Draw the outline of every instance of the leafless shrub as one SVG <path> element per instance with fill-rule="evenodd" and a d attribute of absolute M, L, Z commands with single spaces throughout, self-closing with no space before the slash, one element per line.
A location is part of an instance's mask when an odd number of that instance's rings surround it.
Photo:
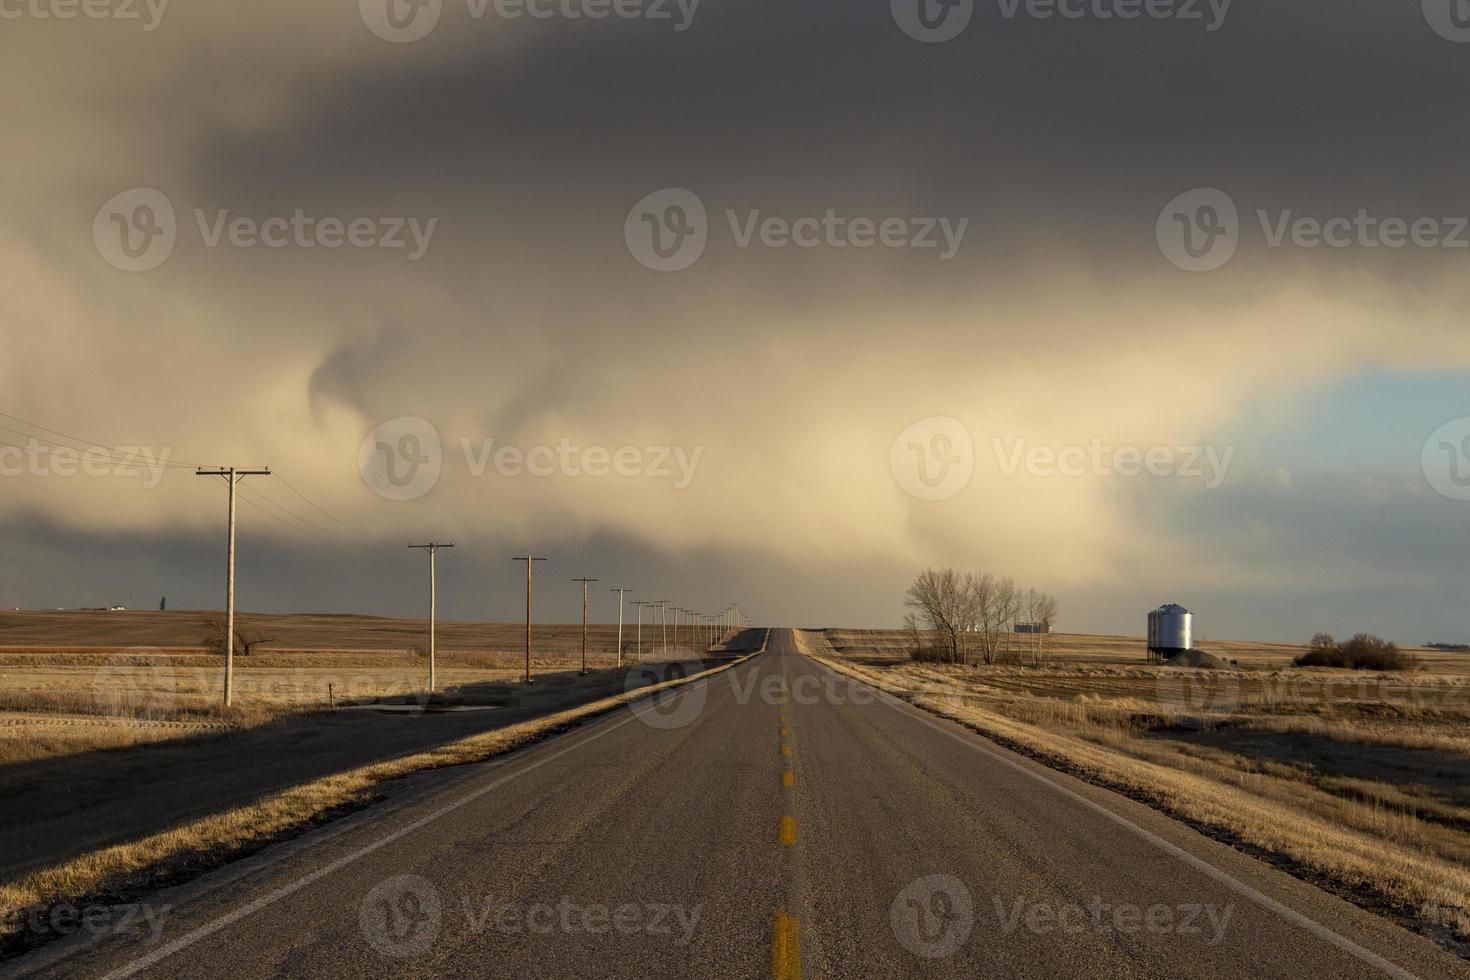
<path fill-rule="evenodd" d="M 1336 643 L 1329 634 L 1320 633 L 1313 637 L 1311 649 L 1293 662 L 1297 666 L 1335 667 L 1360 670 L 1405 671 L 1413 668 L 1415 659 L 1392 643 L 1370 634 L 1360 633 L 1344 643 Z"/>

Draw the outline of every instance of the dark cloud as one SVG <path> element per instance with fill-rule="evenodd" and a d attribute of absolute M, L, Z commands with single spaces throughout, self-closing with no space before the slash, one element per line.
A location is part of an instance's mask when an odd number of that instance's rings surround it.
<path fill-rule="evenodd" d="M 1006 480 L 986 470 L 963 495 L 933 504 L 904 495 L 889 468 L 890 441 L 918 418 L 959 417 L 985 454 L 990 433 L 1020 433 L 1040 442 L 1186 443 L 1213 432 L 1247 444 L 1263 424 L 1242 409 L 1379 364 L 1470 366 L 1463 251 L 1417 249 L 1268 249 L 1255 210 L 1312 215 L 1449 216 L 1470 212 L 1462 171 L 1470 139 L 1455 107 L 1470 78 L 1470 47 L 1439 38 L 1416 5 L 1234 2 L 1224 23 L 1005 18 L 1000 0 L 977 3 L 969 30 L 946 44 L 920 44 L 898 29 L 887 2 L 701 2 L 687 31 L 663 21 L 471 20 L 455 0 L 429 39 L 397 46 L 371 36 L 352 3 L 264 1 L 244 7 L 176 7 L 155 34 L 10 22 L 0 45 L 18 97 L 0 109 L 7 140 L 0 261 L 17 283 L 0 302 L 12 406 L 33 418 L 177 447 L 180 456 L 268 461 L 371 539 L 318 552 L 263 521 L 272 548 L 241 552 L 248 605 L 414 612 L 419 574 L 399 540 L 435 528 L 467 540 L 445 592 L 457 615 L 516 615 L 514 569 L 498 556 L 533 544 L 562 553 L 566 572 L 662 586 L 697 605 L 738 598 L 780 620 L 894 624 L 904 579 L 928 561 L 996 568 L 1062 594 L 1070 626 L 1126 630 L 1172 586 L 1216 599 L 1220 629 L 1283 636 L 1357 607 L 1401 629 L 1438 597 L 1420 571 L 1452 567 L 1454 515 L 1400 483 L 1366 490 L 1364 469 L 1345 455 L 1337 473 L 1154 500 L 1148 486 Z M 217 502 L 191 485 L 126 497 L 19 477 L 6 483 L 6 542 L 43 573 L 4 582 L 18 604 L 100 603 L 124 584 L 213 603 Z M 401 507 L 373 496 L 354 469 L 360 440 L 381 421 L 408 414 L 431 420 L 453 458 L 462 438 L 516 443 L 673 444 L 705 450 L 700 478 L 684 493 L 658 483 L 471 479 L 457 468 L 425 499 Z M 794 218 L 831 209 L 850 216 L 968 218 L 965 244 L 951 263 L 919 249 L 739 248 L 723 212 Z M 391 250 L 205 247 L 194 210 L 238 216 L 411 217 L 438 222 L 421 260 Z M 99 261 L 90 222 L 104 199 L 134 185 L 160 188 L 180 212 L 180 246 L 158 271 L 126 275 Z M 1225 188 L 1246 220 L 1239 257 L 1213 275 L 1184 274 L 1164 260 L 1154 236 L 1159 209 L 1183 190 Z M 648 192 L 677 185 L 697 192 L 713 221 L 705 257 L 677 275 L 642 268 L 623 239 L 624 216 Z"/>

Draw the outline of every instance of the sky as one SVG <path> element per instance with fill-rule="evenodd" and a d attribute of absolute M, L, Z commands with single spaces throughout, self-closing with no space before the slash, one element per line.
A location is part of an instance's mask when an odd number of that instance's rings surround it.
<path fill-rule="evenodd" d="M 133 0 L 0 0 L 0 414 L 0 608 L 129 604 L 216 609 L 222 600 L 226 487 L 193 466 L 272 467 L 241 490 L 238 596 L 242 609 L 420 614 L 426 604 L 426 562 L 407 543 L 454 541 L 439 563 L 442 616 L 515 620 L 523 609 L 521 554 L 539 553 L 538 615 L 574 620 L 581 576 L 710 613 L 737 602 L 759 623 L 897 627 L 907 582 L 925 565 L 987 570 L 1056 595 L 1065 631 L 1141 634 L 1145 611 L 1168 600 L 1189 606 L 1204 637 L 1304 641 L 1317 631 L 1372 631 L 1403 642 L 1470 641 L 1470 613 L 1456 589 L 1470 537 L 1470 192 L 1463 179 L 1470 137 L 1457 96 L 1470 83 L 1470 26 L 1453 0 L 1400 3 L 853 0 L 269 0 L 233 5 Z M 169 467 L 69 466 L 64 447 L 145 447 Z M 615 597 L 599 594 L 593 616 L 615 617 Z"/>

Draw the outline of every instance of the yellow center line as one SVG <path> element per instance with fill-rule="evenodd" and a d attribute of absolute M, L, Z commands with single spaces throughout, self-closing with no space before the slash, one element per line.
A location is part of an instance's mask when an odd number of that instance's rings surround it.
<path fill-rule="evenodd" d="M 773 916 L 772 929 L 772 975 L 775 980 L 800 980 L 799 919 L 789 915 L 784 910 L 778 909 Z"/>
<path fill-rule="evenodd" d="M 788 816 L 782 816 L 780 824 L 780 833 L 779 835 L 780 843 L 787 846 L 794 845 L 796 841 L 796 821 L 794 817 Z"/>
<path fill-rule="evenodd" d="M 782 755 L 787 756 L 791 756 L 791 747 L 788 745 L 782 745 L 780 749 Z"/>
<path fill-rule="evenodd" d="M 793 785 L 794 779 L 794 774 L 792 770 L 788 769 L 782 771 L 781 777 L 783 786 L 789 787 Z"/>
<path fill-rule="evenodd" d="M 782 727 L 779 733 L 781 737 L 785 738 L 789 738 L 791 734 L 789 729 Z"/>

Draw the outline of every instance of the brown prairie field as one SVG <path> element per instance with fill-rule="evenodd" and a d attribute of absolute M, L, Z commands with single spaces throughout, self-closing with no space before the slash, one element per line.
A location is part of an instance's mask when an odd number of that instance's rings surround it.
<path fill-rule="evenodd" d="M 513 719 L 548 713 L 622 689 L 622 675 L 614 672 L 617 626 L 589 626 L 588 678 L 581 678 L 581 625 L 538 625 L 533 638 L 533 688 L 519 684 L 524 668 L 524 625 L 440 623 L 436 647 L 438 690 L 427 716 L 420 710 L 427 687 L 426 622 L 363 616 L 242 615 L 239 633 L 250 638 L 272 638 L 247 656 L 236 655 L 233 708 L 222 709 L 223 657 L 204 651 L 213 614 L 192 612 L 104 612 L 0 612 L 0 796 L 11 805 L 0 808 L 0 872 L 34 865 L 59 853 L 31 831 L 38 821 L 49 826 L 46 840 L 66 840 L 69 853 L 247 797 L 404 752 L 422 750 Z M 402 703 L 404 715 L 353 708 L 382 701 Z M 635 629 L 625 629 L 624 662 L 636 660 Z M 645 658 L 653 659 L 651 630 L 644 629 Z M 95 819 L 97 806 L 111 814 L 105 826 Z M 324 714 L 330 699 L 340 710 Z M 690 653 L 687 630 L 680 645 Z"/>
<path fill-rule="evenodd" d="M 1059 635 L 1046 636 L 1039 665 L 964 666 L 912 661 L 902 632 L 828 629 L 803 633 L 808 650 L 838 669 L 1076 775 L 1112 787 L 1462 951 L 1470 950 L 1470 778 L 1470 654 L 1418 649 L 1414 670 L 1397 674 L 1290 666 L 1304 646 L 1207 641 L 1205 650 L 1237 662 L 1230 670 L 1196 670 L 1148 663 L 1142 638 Z"/>
<path fill-rule="evenodd" d="M 581 676 L 581 625 L 548 625 L 535 628 L 532 687 L 522 685 L 524 625 L 440 623 L 436 658 L 439 694 L 426 700 L 426 624 L 409 620 L 335 616 L 243 616 L 242 635 L 276 638 L 246 656 L 236 655 L 236 705 L 222 709 L 222 657 L 204 652 L 208 613 L 0 613 L 0 818 L 0 950 L 25 940 L 10 929 L 6 913 L 29 903 L 80 897 L 93 887 L 128 890 L 132 881 L 185 873 L 316 819 L 336 807 L 370 801 L 380 783 L 419 770 L 479 759 L 514 747 L 656 682 L 654 675 L 614 669 L 617 625 L 589 626 L 588 676 Z M 685 629 L 669 659 L 702 659 L 707 652 Z M 754 631 L 743 631 L 721 655 L 751 652 Z M 624 630 L 624 666 L 636 661 L 635 629 Z M 645 623 L 644 662 L 661 662 Z M 326 712 L 329 683 L 339 710 Z"/>
<path fill-rule="evenodd" d="M 0 763 L 88 749 L 132 745 L 260 722 L 290 712 L 364 700 L 411 697 L 425 690 L 427 679 L 427 621 L 352 615 L 240 615 L 237 633 L 257 644 L 249 656 L 235 656 L 235 710 L 226 718 L 219 709 L 223 686 L 222 657 L 207 651 L 212 625 L 221 619 L 218 613 L 133 611 L 0 612 Z M 440 622 L 436 630 L 436 671 L 441 691 L 467 691 L 520 678 L 524 668 L 524 624 Z M 534 627 L 532 672 L 564 673 L 581 667 L 581 624 L 547 624 Z M 617 625 L 592 624 L 588 632 L 588 667 L 605 668 L 616 663 Z M 624 627 L 624 659 L 636 659 L 636 629 L 631 623 Z M 642 639 L 645 657 L 655 650 L 657 633 L 645 622 Z M 690 646 L 687 628 L 680 645 Z"/>

